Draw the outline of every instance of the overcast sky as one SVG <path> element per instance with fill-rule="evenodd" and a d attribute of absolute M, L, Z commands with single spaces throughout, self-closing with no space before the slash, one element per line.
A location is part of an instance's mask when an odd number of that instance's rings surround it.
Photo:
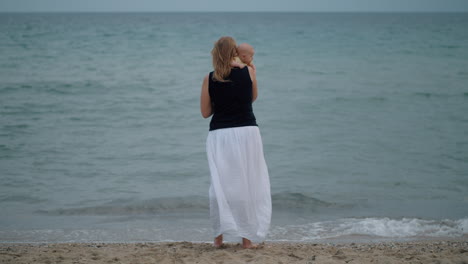
<path fill-rule="evenodd" d="M 150 12 L 173 11 L 308 11 L 312 12 L 329 11 L 337 11 L 341 12 L 352 11 L 379 11 L 383 12 L 400 11 L 408 12 L 415 11 L 421 12 L 442 11 L 459 11 L 468 12 L 468 0 L 236 0 L 232 1 L 220 0 L 0 0 L 0 12 L 24 12 L 38 11 L 45 12 L 50 11 L 54 12 L 61 11 L 75 11 L 112 12 L 116 11 L 121 12 L 137 12 L 146 11 Z"/>

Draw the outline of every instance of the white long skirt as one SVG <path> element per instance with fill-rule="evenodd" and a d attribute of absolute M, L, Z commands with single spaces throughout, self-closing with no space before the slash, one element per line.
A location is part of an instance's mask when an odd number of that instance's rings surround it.
<path fill-rule="evenodd" d="M 270 226 L 272 208 L 271 200 L 269 174 L 264 157 L 262 140 L 258 126 L 245 126 L 213 130 L 208 133 L 206 148 L 211 177 L 211 183 L 209 191 L 210 205 L 210 217 L 214 229 L 215 237 L 221 234 L 237 237 L 242 237 L 256 242 L 263 241 L 267 234 Z"/>

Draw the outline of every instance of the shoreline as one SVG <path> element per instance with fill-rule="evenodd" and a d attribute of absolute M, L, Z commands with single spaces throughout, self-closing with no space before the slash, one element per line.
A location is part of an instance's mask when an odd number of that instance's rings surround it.
<path fill-rule="evenodd" d="M 434 242 L 468 242 L 468 234 L 456 237 L 451 237 L 445 236 L 437 237 L 423 236 L 403 237 L 399 238 L 395 237 L 383 237 L 364 235 L 347 235 L 338 237 L 314 239 L 315 240 L 264 240 L 264 243 L 269 244 L 326 244 L 335 245 L 358 244 L 374 244 L 397 243 L 412 243 L 425 242 L 429 243 Z M 102 240 L 72 241 L 0 241 L 0 247 L 6 245 L 37 245 L 60 244 L 151 244 L 180 243 L 207 244 L 214 242 L 212 240 L 208 241 L 188 240 L 124 240 L 120 241 Z M 229 239 L 229 237 L 223 241 L 227 244 L 235 244 L 240 243 L 240 239 L 234 241 Z"/>
<path fill-rule="evenodd" d="M 214 248 L 211 243 L 175 242 L 100 243 L 99 242 L 83 243 L 0 243 L 0 263 L 63 263 L 67 264 L 84 263 L 232 263 L 308 263 L 392 263 L 468 263 L 468 239 L 455 240 L 435 240 L 400 242 L 339 242 L 335 243 L 329 242 L 266 242 L 257 249 L 243 249 L 239 243 L 227 243 L 220 249 Z"/>

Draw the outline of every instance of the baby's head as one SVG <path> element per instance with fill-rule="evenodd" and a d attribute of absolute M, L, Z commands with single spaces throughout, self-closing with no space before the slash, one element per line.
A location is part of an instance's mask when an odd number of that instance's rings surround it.
<path fill-rule="evenodd" d="M 253 60 L 254 52 L 255 54 L 254 48 L 250 45 L 246 43 L 242 43 L 237 47 L 237 51 L 238 55 L 242 62 L 243 62 L 248 65 L 250 65 Z"/>

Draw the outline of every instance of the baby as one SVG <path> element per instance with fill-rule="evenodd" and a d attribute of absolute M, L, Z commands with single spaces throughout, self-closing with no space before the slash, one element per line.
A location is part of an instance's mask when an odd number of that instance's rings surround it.
<path fill-rule="evenodd" d="M 236 67 L 242 68 L 246 66 L 248 66 L 252 67 L 255 72 L 256 70 L 255 66 L 253 63 L 253 57 L 255 53 L 254 48 L 250 45 L 246 43 L 241 43 L 237 48 L 238 57 L 235 57 L 235 61 L 231 62 L 231 66 Z"/>

